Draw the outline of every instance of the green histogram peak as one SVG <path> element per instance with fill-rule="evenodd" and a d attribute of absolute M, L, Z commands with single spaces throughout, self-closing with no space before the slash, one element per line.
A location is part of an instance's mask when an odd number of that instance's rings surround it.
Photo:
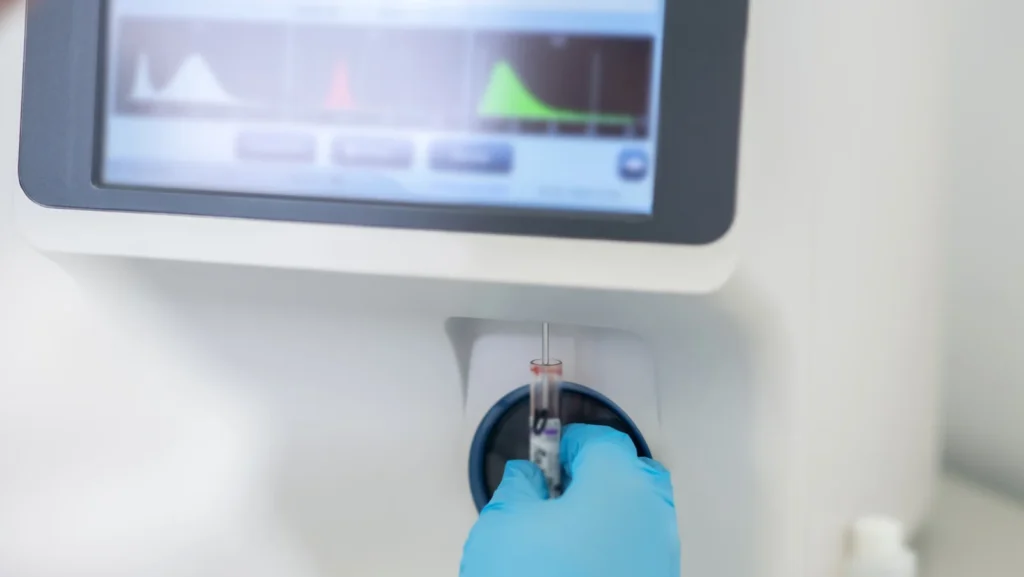
<path fill-rule="evenodd" d="M 514 68 L 507 61 L 499 61 L 494 67 L 486 90 L 478 108 L 478 114 L 482 117 L 534 121 L 578 123 L 625 124 L 634 123 L 634 117 L 627 115 L 594 113 L 561 109 L 550 106 L 534 95 L 520 78 Z"/>

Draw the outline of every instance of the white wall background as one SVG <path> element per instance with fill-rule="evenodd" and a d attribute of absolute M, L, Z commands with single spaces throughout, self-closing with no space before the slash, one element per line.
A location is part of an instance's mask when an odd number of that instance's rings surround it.
<path fill-rule="evenodd" d="M 953 142 L 950 171 L 953 181 L 948 278 L 948 332 L 947 453 L 950 466 L 989 485 L 1024 498 L 1024 29 L 1024 4 L 1018 0 L 958 0 L 954 29 Z"/>
<path fill-rule="evenodd" d="M 234 387 L 243 377 L 225 373 L 209 359 L 191 349 L 167 311 L 159 312 L 159 292 L 136 278 L 124 278 L 115 272 L 94 270 L 85 276 L 109 287 L 95 291 L 52 261 L 29 248 L 13 229 L 13 200 L 20 192 L 17 173 L 22 28 L 17 13 L 0 16 L 0 577 L 46 577 L 71 574 L 86 577 L 189 577 L 243 573 L 252 577 L 319 575 L 296 545 L 266 522 L 267 512 L 251 506 L 265 490 L 262 474 L 271 453 L 269 428 L 243 387 Z"/>

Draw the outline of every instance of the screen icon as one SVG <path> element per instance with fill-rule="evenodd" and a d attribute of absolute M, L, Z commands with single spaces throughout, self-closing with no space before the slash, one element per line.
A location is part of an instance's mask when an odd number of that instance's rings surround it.
<path fill-rule="evenodd" d="M 650 169 L 650 162 L 648 152 L 638 149 L 626 149 L 619 155 L 619 175 L 623 180 L 632 181 L 640 181 L 646 178 Z"/>

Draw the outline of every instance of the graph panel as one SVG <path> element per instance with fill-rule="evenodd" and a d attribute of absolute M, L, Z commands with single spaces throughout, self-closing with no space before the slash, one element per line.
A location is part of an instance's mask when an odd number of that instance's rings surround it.
<path fill-rule="evenodd" d="M 286 72 L 286 33 L 281 27 L 271 24 L 174 20 L 127 19 L 122 22 L 118 54 L 116 108 L 119 113 L 143 115 L 169 115 L 183 117 L 264 117 L 274 115 L 283 103 Z"/>
<path fill-rule="evenodd" d="M 294 46 L 295 53 L 292 82 L 294 88 L 292 112 L 299 117 L 333 119 L 347 124 L 360 123 L 383 126 L 455 128 L 466 107 L 464 87 L 467 31 L 408 29 L 365 29 L 333 27 L 302 27 L 296 31 Z"/>
<path fill-rule="evenodd" d="M 649 37 L 558 35 L 523 32 L 212 21 L 126 19 L 121 23 L 116 72 L 116 111 L 123 114 L 213 118 L 234 117 L 322 122 L 372 127 L 646 138 L 648 133 L 654 41 Z"/>
<path fill-rule="evenodd" d="M 290 84 L 293 90 L 289 96 L 289 111 L 293 117 L 315 120 L 341 115 L 351 119 L 361 112 L 365 115 L 371 111 L 370 104 L 355 94 L 355 75 L 361 72 L 360 54 L 366 34 L 364 29 L 329 26 L 304 26 L 298 30 L 294 40 Z"/>
<path fill-rule="evenodd" d="M 584 133 L 645 136 L 649 109 L 653 46 L 651 38 L 627 38 L 483 32 L 476 35 L 473 45 L 472 82 L 476 99 L 475 112 L 478 128 L 491 131 Z"/>

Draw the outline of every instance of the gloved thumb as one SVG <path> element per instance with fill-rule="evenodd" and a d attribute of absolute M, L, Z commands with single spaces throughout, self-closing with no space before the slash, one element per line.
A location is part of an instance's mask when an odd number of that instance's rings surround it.
<path fill-rule="evenodd" d="M 534 464 L 528 461 L 508 461 L 506 465 L 502 481 L 495 491 L 491 500 L 481 513 L 485 513 L 489 510 L 500 510 L 517 503 L 545 500 L 549 495 L 545 478 L 541 470 Z"/>
<path fill-rule="evenodd" d="M 575 484 L 588 470 L 603 478 L 608 472 L 637 463 L 638 459 L 636 447 L 628 435 L 610 427 L 579 424 L 571 424 L 562 431 L 561 456 L 563 467 Z"/>

